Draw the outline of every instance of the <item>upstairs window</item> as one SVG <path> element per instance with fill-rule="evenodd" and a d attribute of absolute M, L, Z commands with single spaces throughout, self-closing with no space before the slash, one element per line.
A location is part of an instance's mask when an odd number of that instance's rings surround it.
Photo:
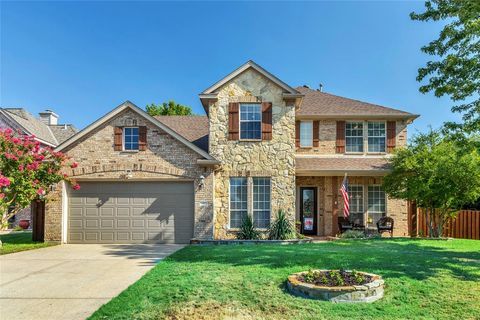
<path fill-rule="evenodd" d="M 359 153 L 363 152 L 363 122 L 346 122 L 345 140 L 346 148 L 346 152 L 355 153 Z"/>
<path fill-rule="evenodd" d="M 128 151 L 131 150 L 139 150 L 139 128 L 137 127 L 125 127 L 124 130 L 123 134 L 124 144 L 124 150 Z"/>
<path fill-rule="evenodd" d="M 260 140 L 262 137 L 262 112 L 260 104 L 240 104 L 240 139 L 251 140 Z"/>
<path fill-rule="evenodd" d="M 386 150 L 386 129 L 385 122 L 368 122 L 368 152 L 373 153 L 384 153 Z"/>
<path fill-rule="evenodd" d="M 313 145 L 313 122 L 311 121 L 301 121 L 300 124 L 300 147 L 312 147 Z"/>

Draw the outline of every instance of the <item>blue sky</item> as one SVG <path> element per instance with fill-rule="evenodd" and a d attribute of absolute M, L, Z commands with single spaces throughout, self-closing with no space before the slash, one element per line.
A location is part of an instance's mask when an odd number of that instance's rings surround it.
<path fill-rule="evenodd" d="M 36 114 L 48 107 L 59 113 L 62 122 L 72 123 L 81 129 L 124 101 L 129 100 L 142 107 L 151 102 L 159 103 L 169 99 L 192 106 L 195 113 L 203 114 L 197 94 L 251 58 L 291 86 L 307 84 L 314 88 L 323 83 L 326 92 L 393 107 L 420 114 L 421 118 L 413 124 L 410 132 L 427 130 L 429 125 L 439 127 L 444 121 L 460 119 L 450 112 L 451 101 L 419 93 L 416 79 L 417 69 L 429 59 L 419 48 L 438 35 L 441 25 L 410 21 L 408 13 L 423 9 L 423 2 L 237 2 L 233 3 L 216 2 L 1 2 L 1 34 L 0 105 L 6 107 L 24 107 Z"/>

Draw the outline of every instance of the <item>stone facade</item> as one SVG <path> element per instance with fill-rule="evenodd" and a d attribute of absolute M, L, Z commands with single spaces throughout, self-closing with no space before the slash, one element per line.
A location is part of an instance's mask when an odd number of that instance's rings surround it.
<path fill-rule="evenodd" d="M 297 147 L 296 152 L 300 154 L 331 155 L 335 155 L 340 157 L 344 154 L 336 154 L 336 121 L 346 120 L 344 119 L 338 119 L 336 120 L 319 120 L 319 143 L 318 147 Z M 396 147 L 405 147 L 407 143 L 407 122 L 403 120 L 398 120 L 400 121 L 396 121 Z M 364 150 L 367 150 L 367 144 L 366 146 L 367 136 L 367 131 L 368 130 L 364 129 Z M 356 121 L 363 121 L 361 120 L 353 120 Z M 379 121 L 378 119 L 373 121 Z"/>
<path fill-rule="evenodd" d="M 317 235 L 322 236 L 335 236 L 338 232 L 337 221 L 337 217 L 343 215 L 343 199 L 339 191 L 342 183 L 343 177 L 319 176 L 306 177 L 300 176 L 296 178 L 297 191 L 298 195 L 300 187 L 317 187 Z M 406 201 L 386 197 L 386 215 L 391 217 L 395 220 L 393 236 L 408 236 L 408 209 Z M 382 177 L 354 177 L 349 177 L 349 185 L 362 185 L 364 190 L 364 205 L 365 213 L 368 214 L 367 203 L 367 189 L 368 185 L 378 185 L 382 183 Z M 300 210 L 299 199 L 297 199 L 297 204 L 296 219 L 300 220 Z"/>
<path fill-rule="evenodd" d="M 282 98 L 283 90 L 275 84 L 253 69 L 248 69 L 217 90 L 218 101 L 209 107 L 210 130 L 209 149 L 211 155 L 222 163 L 220 168 L 216 170 L 215 175 L 214 215 L 215 219 L 215 238 L 225 238 L 234 237 L 229 227 L 229 177 L 237 177 L 258 176 L 271 178 L 271 220 L 279 209 L 283 209 L 293 221 L 295 209 L 295 111 L 294 105 L 288 105 Z M 273 111 L 272 128 L 272 140 L 262 141 L 236 141 L 228 140 L 228 106 L 230 102 L 262 102 L 272 102 Z"/>
<path fill-rule="evenodd" d="M 69 173 L 80 183 L 86 180 L 111 180 L 126 181 L 126 170 L 131 170 L 131 176 L 128 181 L 157 180 L 166 180 L 193 181 L 195 193 L 195 222 L 194 237 L 202 239 L 211 239 L 213 234 L 213 174 L 211 168 L 202 167 L 197 164 L 197 159 L 204 158 L 136 112 L 127 109 L 116 117 L 98 127 L 80 140 L 62 150 L 80 164 Z M 134 121 L 139 126 L 147 126 L 147 150 L 135 152 L 114 151 L 114 126 L 123 126 Z M 45 240 L 60 241 L 62 230 L 62 202 L 60 200 L 62 188 L 60 184 L 47 200 L 46 211 Z M 204 175 L 204 184 L 202 188 L 199 187 L 199 178 Z"/>

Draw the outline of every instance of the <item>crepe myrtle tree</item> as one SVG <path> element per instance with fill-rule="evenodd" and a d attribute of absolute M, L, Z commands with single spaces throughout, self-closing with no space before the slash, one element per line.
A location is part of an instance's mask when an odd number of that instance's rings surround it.
<path fill-rule="evenodd" d="M 456 140 L 442 135 L 438 132 L 432 130 L 428 133 L 414 136 L 411 143 L 405 148 L 397 150 L 389 162 L 393 170 L 384 179 L 384 190 L 390 197 L 404 200 L 415 201 L 418 206 L 424 208 L 430 237 L 442 237 L 443 227 L 448 218 L 455 217 L 457 212 L 466 204 L 471 203 L 480 197 L 480 155 L 473 141 L 460 143 Z"/>
<path fill-rule="evenodd" d="M 6 229 L 8 226 L 8 220 L 14 216 L 21 210 L 29 206 L 33 200 L 45 198 L 51 189 L 53 185 L 63 181 L 67 182 L 73 189 L 77 190 L 81 187 L 65 173 L 65 169 L 74 168 L 78 165 L 64 154 L 60 152 L 56 152 L 48 147 L 42 147 L 39 142 L 34 139 L 34 136 L 29 136 L 14 132 L 10 129 L 0 129 L 0 229 Z"/>

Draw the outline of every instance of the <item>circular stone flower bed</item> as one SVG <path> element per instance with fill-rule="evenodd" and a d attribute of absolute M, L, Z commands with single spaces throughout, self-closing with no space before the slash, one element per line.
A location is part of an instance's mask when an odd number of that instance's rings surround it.
<path fill-rule="evenodd" d="M 288 277 L 287 286 L 290 292 L 295 295 L 300 297 L 323 300 L 334 302 L 373 302 L 383 297 L 384 287 L 384 282 L 379 275 L 368 273 L 355 271 L 341 270 L 312 270 L 293 274 Z"/>

